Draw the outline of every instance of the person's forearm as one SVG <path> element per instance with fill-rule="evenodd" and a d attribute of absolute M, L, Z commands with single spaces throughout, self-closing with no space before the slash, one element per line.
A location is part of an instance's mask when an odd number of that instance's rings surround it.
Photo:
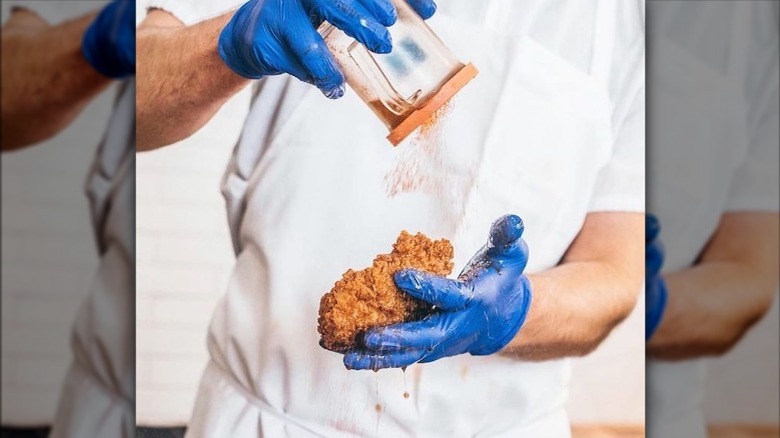
<path fill-rule="evenodd" d="M 531 285 L 532 301 L 526 321 L 511 343 L 501 353 L 523 360 L 548 360 L 571 356 L 582 356 L 592 351 L 604 340 L 614 327 L 630 314 L 642 289 L 644 265 L 644 213 L 603 212 L 589 214 L 580 232 L 558 266 L 542 272 L 528 275 Z"/>
<path fill-rule="evenodd" d="M 516 337 L 501 353 L 524 360 L 540 361 L 572 356 L 580 356 L 590 353 L 604 340 L 614 327 L 629 315 L 634 306 L 641 287 L 641 279 L 606 263 L 596 262 L 565 263 L 545 272 L 528 276 L 532 286 L 533 296 L 531 307 L 525 323 Z"/>
<path fill-rule="evenodd" d="M 697 357 L 721 355 L 731 349 L 743 336 L 768 310 L 776 294 L 778 281 L 778 220 L 776 214 L 749 213 L 733 213 L 725 215 L 717 232 L 697 263 L 692 267 L 664 275 L 668 293 L 667 302 L 661 323 L 646 347 L 649 357 L 665 360 L 683 360 Z"/>
<path fill-rule="evenodd" d="M 56 134 L 71 122 L 81 111 L 89 101 L 108 86 L 111 80 L 97 72 L 87 61 L 82 52 L 82 41 L 84 33 L 95 17 L 94 13 L 54 26 L 48 26 L 41 22 L 34 26 L 15 25 L 13 14 L 2 30 L 2 139 L 2 151 L 14 150 L 40 142 Z M 21 15 L 32 13 L 23 11 L 18 13 L 20 21 L 26 18 Z"/>
<path fill-rule="evenodd" d="M 217 41 L 221 30 L 229 20 L 232 14 L 228 14 L 189 27 L 151 24 L 142 26 L 138 31 L 137 48 L 137 149 L 141 151 L 155 149 L 189 137 L 209 120 L 229 98 L 246 86 L 250 82 L 229 69 L 219 57 Z M 172 16 L 161 11 L 153 11 L 149 14 L 161 14 L 162 20 L 171 20 Z"/>
<path fill-rule="evenodd" d="M 665 276 L 668 291 L 667 306 L 662 323 L 647 346 L 648 355 L 659 359 L 680 360 L 706 356 L 720 355 L 731 349 L 751 326 L 763 316 L 771 304 L 773 288 L 760 282 L 746 283 L 746 279 L 759 279 L 760 275 L 751 267 L 738 263 L 714 262 L 703 264 Z"/>

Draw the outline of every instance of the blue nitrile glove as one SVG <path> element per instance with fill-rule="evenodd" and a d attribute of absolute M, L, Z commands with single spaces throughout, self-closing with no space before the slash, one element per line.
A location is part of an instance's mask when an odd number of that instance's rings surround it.
<path fill-rule="evenodd" d="M 436 13 L 437 6 L 434 0 L 407 0 L 407 2 L 417 13 L 422 18 L 426 20 L 434 15 L 435 11 Z"/>
<path fill-rule="evenodd" d="M 305 82 L 315 85 L 329 98 L 340 98 L 344 93 L 344 77 L 315 27 L 325 19 L 376 53 L 389 53 L 393 46 L 387 27 L 395 23 L 397 15 L 391 0 L 250 0 L 238 10 L 220 34 L 218 47 L 221 58 L 236 73 L 248 79 L 258 79 L 264 76 L 288 73 Z M 432 15 L 436 8 L 432 0 L 410 0 L 410 4 L 424 17 Z"/>
<path fill-rule="evenodd" d="M 665 283 L 660 274 L 664 259 L 664 253 L 663 246 L 659 238 L 660 230 L 660 224 L 655 216 L 648 214 L 646 218 L 646 288 L 645 292 L 646 302 L 646 340 L 650 339 L 660 324 L 666 304 L 667 296 L 667 291 Z"/>
<path fill-rule="evenodd" d="M 368 331 L 364 337 L 364 348 L 346 353 L 343 364 L 349 369 L 374 369 L 404 367 L 417 362 L 430 362 L 445 357 L 468 353 L 475 355 L 488 355 L 499 351 L 513 339 L 523 324 L 531 304 L 531 284 L 523 273 L 528 259 L 528 247 L 521 237 L 524 230 L 523 222 L 518 216 L 508 215 L 500 218 L 493 224 L 487 244 L 472 258 L 456 281 L 411 269 L 396 272 L 394 279 L 397 286 L 410 295 L 436 305 L 434 313 L 419 321 L 393 325 Z"/>
<path fill-rule="evenodd" d="M 82 51 L 89 64 L 103 75 L 113 78 L 121 78 L 135 74 L 135 32 L 136 28 L 135 19 L 135 0 L 115 0 L 105 6 L 88 28 L 82 40 Z"/>

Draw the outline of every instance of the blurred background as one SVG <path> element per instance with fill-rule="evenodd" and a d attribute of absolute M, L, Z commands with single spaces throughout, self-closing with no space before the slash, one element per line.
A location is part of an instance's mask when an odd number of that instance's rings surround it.
<path fill-rule="evenodd" d="M 2 305 L 2 421 L 4 425 L 33 423 L 46 424 L 53 418 L 62 384 L 72 357 L 70 346 L 71 328 L 79 307 L 88 294 L 98 265 L 98 259 L 87 199 L 84 193 L 87 173 L 105 129 L 116 94 L 115 86 L 94 100 L 74 122 L 59 135 L 33 148 L 2 154 Z"/>
<path fill-rule="evenodd" d="M 756 437 L 780 436 L 780 405 L 778 395 L 778 229 L 780 154 L 779 63 L 780 1 L 656 1 L 647 1 L 647 129 L 647 211 L 657 217 L 664 263 L 659 270 L 669 289 L 659 328 L 648 343 L 647 388 L 647 428 L 650 438 L 671 436 Z"/>
<path fill-rule="evenodd" d="M 85 189 L 88 173 L 112 110 L 118 86 L 114 85 L 94 99 L 74 121 L 58 135 L 33 147 L 13 152 L 4 152 L 0 157 L 2 181 L 2 285 L 0 298 L 2 307 L 2 426 L 49 426 L 53 420 L 65 377 L 72 359 L 70 344 L 72 326 L 78 310 L 89 293 L 99 262 Z M 12 7 L 20 4 L 39 9 L 42 17 L 53 25 L 98 8 L 106 2 L 71 2 L 61 7 L 70 9 L 66 14 L 46 2 L 13 2 L 3 0 L 1 23 L 7 23 Z"/>
<path fill-rule="evenodd" d="M 131 355 L 133 334 L 127 325 L 133 319 L 132 280 L 134 196 L 134 59 L 115 57 L 120 36 L 125 48 L 134 42 L 133 10 L 131 2 L 4 0 L 2 4 L 2 203 L 2 411 L 0 435 L 4 438 L 129 435 L 133 415 L 134 359 Z"/>
<path fill-rule="evenodd" d="M 225 293 L 234 258 L 220 185 L 222 175 L 248 110 L 250 89 L 246 89 L 229 101 L 211 121 L 192 137 L 173 146 L 137 155 L 136 214 L 137 246 L 137 273 L 136 305 L 137 323 L 137 424 L 151 426 L 175 426 L 185 424 L 190 415 L 200 377 L 207 360 L 206 341 L 207 328 L 217 300 Z"/>

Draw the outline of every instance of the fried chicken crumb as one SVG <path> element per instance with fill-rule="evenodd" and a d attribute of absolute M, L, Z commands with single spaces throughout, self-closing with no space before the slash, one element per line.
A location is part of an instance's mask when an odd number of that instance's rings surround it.
<path fill-rule="evenodd" d="M 367 329 L 421 319 L 432 311 L 429 304 L 410 296 L 397 288 L 393 280 L 393 273 L 405 268 L 417 268 L 437 275 L 446 276 L 452 272 L 454 251 L 450 242 L 446 239 L 432 240 L 420 232 L 414 235 L 402 230 L 390 254 L 380 254 L 375 258 L 371 267 L 358 271 L 349 269 L 327 294 L 321 298 L 318 322 L 318 331 L 321 335 L 321 345 L 328 350 L 343 352 L 355 347 L 358 339 Z"/>

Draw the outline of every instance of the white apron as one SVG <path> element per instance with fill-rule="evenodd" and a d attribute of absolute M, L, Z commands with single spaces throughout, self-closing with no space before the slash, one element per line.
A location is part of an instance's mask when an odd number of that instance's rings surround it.
<path fill-rule="evenodd" d="M 658 16 L 651 15 L 649 20 L 656 29 L 648 50 L 650 84 L 656 84 L 648 101 L 649 140 L 648 147 L 648 211 L 658 217 L 662 227 L 661 238 L 665 247 L 664 272 L 672 272 L 692 265 L 716 229 L 726 204 L 735 171 L 747 152 L 745 100 L 739 82 L 746 64 L 744 35 L 735 35 L 733 40 L 711 41 L 709 49 L 729 44 L 735 45 L 724 49 L 739 56 L 729 56 L 728 67 L 720 71 L 700 60 L 701 54 L 665 36 L 668 29 L 663 20 L 676 15 L 676 11 L 661 14 L 661 5 L 657 4 L 648 9 L 658 8 Z M 706 358 L 678 362 L 647 361 L 648 436 L 652 438 L 703 438 L 707 436 L 702 404 L 707 371 Z M 746 29 L 747 9 L 725 14 L 737 29 Z M 701 7 L 698 18 L 706 19 L 706 7 Z"/>
<path fill-rule="evenodd" d="M 51 434 L 51 438 L 134 437 L 134 404 L 135 382 L 134 330 L 135 214 L 135 80 L 130 80 L 122 86 L 106 133 L 87 180 L 86 191 L 90 203 L 100 262 L 91 293 L 80 309 L 73 327 L 72 340 L 73 362 L 65 380 Z"/>
<path fill-rule="evenodd" d="M 407 141 L 394 149 L 385 139 L 386 129 L 352 92 L 336 102 L 325 100 L 317 90 L 287 77 L 272 77 L 258 84 L 254 103 L 223 184 L 238 259 L 227 292 L 215 311 L 208 339 L 211 360 L 203 376 L 188 432 L 188 437 L 419 436 L 498 436 L 568 437 L 570 428 L 564 411 L 568 373 L 567 361 L 529 363 L 496 355 L 481 357 L 465 355 L 376 373 L 345 370 L 341 356 L 318 346 L 317 317 L 320 298 L 348 268 L 366 268 L 377 253 L 387 253 L 402 229 L 454 242 L 457 270 L 485 243 L 491 222 L 505 213 L 518 213 L 524 220 L 531 254 L 527 272 L 537 272 L 555 266 L 582 226 L 598 171 L 609 159 L 611 141 L 609 100 L 598 78 L 575 68 L 532 39 L 500 31 L 496 22 L 506 17 L 502 10 L 518 2 L 481 3 L 465 1 L 444 2 L 430 24 L 462 60 L 474 62 L 481 74 L 458 94 L 440 132 L 442 141 L 430 144 Z M 408 168 L 413 156 L 423 156 L 421 167 L 428 180 L 420 189 L 388 196 L 388 183 L 400 168 Z M 483 17 L 471 23 L 457 16 Z"/>

